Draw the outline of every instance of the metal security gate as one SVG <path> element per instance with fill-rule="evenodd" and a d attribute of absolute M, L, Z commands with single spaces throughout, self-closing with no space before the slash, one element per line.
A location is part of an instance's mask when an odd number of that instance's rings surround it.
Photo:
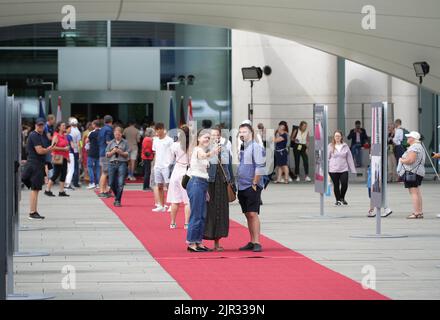
<path fill-rule="evenodd" d="M 14 97 L 7 97 L 7 86 L 0 86 L 0 126 L 3 130 L 0 136 L 0 148 L 1 152 L 0 161 L 0 300 L 25 300 L 46 299 L 54 297 L 47 295 L 14 294 L 14 256 L 30 256 L 30 254 L 24 254 L 19 252 L 19 204 L 21 196 L 21 176 L 20 172 L 21 150 L 21 106 L 14 102 Z"/>

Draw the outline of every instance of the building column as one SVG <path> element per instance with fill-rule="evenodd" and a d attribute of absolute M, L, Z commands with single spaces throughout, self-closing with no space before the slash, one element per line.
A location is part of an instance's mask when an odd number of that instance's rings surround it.
<path fill-rule="evenodd" d="M 337 56 L 337 127 L 345 134 L 345 99 L 346 93 L 345 72 L 345 59 Z"/>

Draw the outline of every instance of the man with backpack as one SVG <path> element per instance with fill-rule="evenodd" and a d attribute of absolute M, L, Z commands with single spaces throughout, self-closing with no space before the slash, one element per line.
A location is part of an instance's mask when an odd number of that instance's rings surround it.
<path fill-rule="evenodd" d="M 395 119 L 395 131 L 393 141 L 395 147 L 394 148 L 394 154 L 396 158 L 397 163 L 399 163 L 399 160 L 405 152 L 408 145 L 407 139 L 405 135 L 409 133 L 408 130 L 407 130 L 402 127 L 402 123 L 401 119 L 397 119 L 396 121 Z"/>

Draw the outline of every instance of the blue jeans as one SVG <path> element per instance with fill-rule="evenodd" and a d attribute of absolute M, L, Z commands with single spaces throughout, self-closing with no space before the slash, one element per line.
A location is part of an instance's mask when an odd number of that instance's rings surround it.
<path fill-rule="evenodd" d="M 112 190 L 115 195 L 115 201 L 121 201 L 122 193 L 123 193 L 124 183 L 126 177 L 127 171 L 127 162 L 110 162 L 108 168 L 109 184 Z"/>
<path fill-rule="evenodd" d="M 209 180 L 197 177 L 192 177 L 189 181 L 187 187 L 187 191 L 190 203 L 190 208 L 191 212 L 190 217 L 187 234 L 187 244 L 198 244 L 202 243 L 204 233 L 207 210 L 206 194 L 208 189 L 208 181 Z"/>
<path fill-rule="evenodd" d="M 361 151 L 362 145 L 360 144 L 353 144 L 351 147 L 351 151 L 353 156 L 355 160 L 355 162 L 357 166 L 362 166 L 362 155 Z"/>
<path fill-rule="evenodd" d="M 90 184 L 99 184 L 100 174 L 100 170 L 99 159 L 95 159 L 90 157 L 87 158 L 87 163 L 88 171 L 90 179 Z"/>
<path fill-rule="evenodd" d="M 78 187 L 79 187 L 79 153 L 74 153 L 74 162 L 75 160 L 74 168 L 74 172 L 73 176 L 72 181 L 73 186 Z"/>

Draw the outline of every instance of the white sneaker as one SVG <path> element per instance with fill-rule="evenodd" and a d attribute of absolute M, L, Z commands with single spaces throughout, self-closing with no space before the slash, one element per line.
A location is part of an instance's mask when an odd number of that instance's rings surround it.
<path fill-rule="evenodd" d="M 307 182 L 311 182 L 311 178 L 308 176 L 306 176 L 305 181 Z"/>
<path fill-rule="evenodd" d="M 161 206 L 158 207 L 154 209 L 151 210 L 154 212 L 165 212 L 166 210 L 166 208 Z"/>
<path fill-rule="evenodd" d="M 298 176 L 295 181 L 298 182 L 300 182 L 300 177 Z"/>
<path fill-rule="evenodd" d="M 89 189 L 93 189 L 97 186 L 94 184 L 89 184 L 87 188 L 87 189 L 91 190 Z"/>
<path fill-rule="evenodd" d="M 437 218 L 440 218 L 440 214 L 439 215 L 438 213 Z"/>
<path fill-rule="evenodd" d="M 289 177 L 288 181 L 291 182 L 293 182 L 292 178 Z"/>
<path fill-rule="evenodd" d="M 382 215 L 380 216 L 385 218 L 391 215 L 393 212 L 391 208 L 385 208 L 384 212 L 381 214 Z"/>

